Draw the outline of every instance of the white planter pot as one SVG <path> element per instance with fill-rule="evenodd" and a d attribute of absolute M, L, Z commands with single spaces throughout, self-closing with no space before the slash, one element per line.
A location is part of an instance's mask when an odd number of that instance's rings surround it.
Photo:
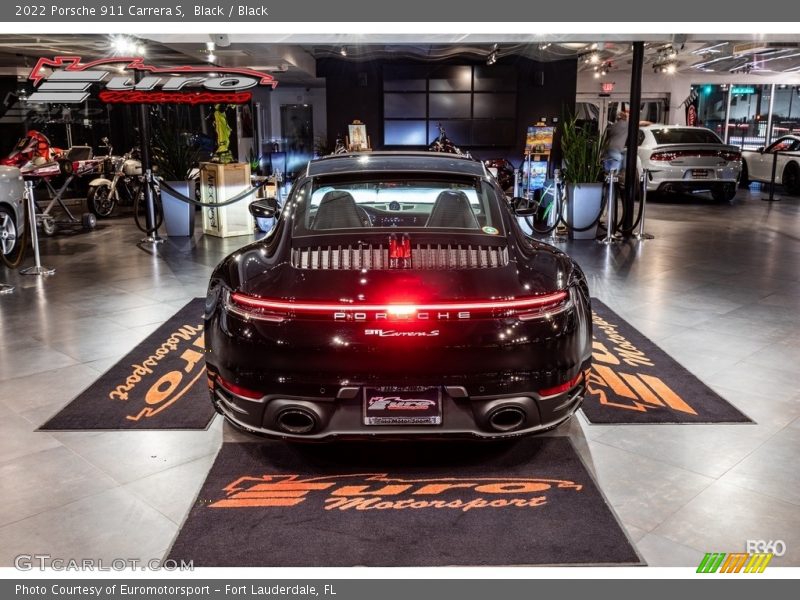
<path fill-rule="evenodd" d="M 597 234 L 597 224 L 592 225 L 587 231 L 574 231 L 574 228 L 585 228 L 598 218 L 602 201 L 603 183 L 590 183 L 588 184 L 567 184 L 567 219 L 571 227 L 569 234 L 571 239 L 595 239 Z"/>
<path fill-rule="evenodd" d="M 161 189 L 161 198 L 164 215 L 164 224 L 167 236 L 174 237 L 183 237 L 192 236 L 194 232 L 194 227 L 195 209 L 194 205 L 187 203 L 175 197 L 162 186 Z M 177 191 L 186 196 L 192 198 L 194 195 L 194 190 L 189 181 L 170 181 L 166 183 Z"/>

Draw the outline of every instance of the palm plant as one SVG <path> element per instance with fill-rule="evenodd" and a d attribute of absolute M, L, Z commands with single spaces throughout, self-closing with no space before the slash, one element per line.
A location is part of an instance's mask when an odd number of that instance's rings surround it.
<path fill-rule="evenodd" d="M 153 160 L 158 169 L 159 174 L 165 181 L 188 181 L 190 173 L 196 166 L 200 157 L 200 150 L 191 140 L 188 123 L 180 111 L 166 109 L 169 114 L 163 114 L 153 119 L 152 144 Z"/>
<path fill-rule="evenodd" d="M 562 148 L 564 166 L 562 175 L 565 182 L 574 184 L 595 183 L 599 181 L 602 173 L 601 156 L 605 138 L 594 131 L 590 124 L 582 122 L 574 115 L 568 115 L 563 121 L 561 144 Z"/>

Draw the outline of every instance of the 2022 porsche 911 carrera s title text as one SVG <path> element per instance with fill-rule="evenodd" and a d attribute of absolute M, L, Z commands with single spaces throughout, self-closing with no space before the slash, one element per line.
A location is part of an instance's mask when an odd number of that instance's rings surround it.
<path fill-rule="evenodd" d="M 206 304 L 206 359 L 212 400 L 217 410 L 237 427 L 264 436 L 313 440 L 368 437 L 511 437 L 545 431 L 568 419 L 581 404 L 591 357 L 591 315 L 589 295 L 583 272 L 568 256 L 554 248 L 526 237 L 519 228 L 512 207 L 482 163 L 458 156 L 429 153 L 374 153 L 335 155 L 311 162 L 295 185 L 272 230 L 264 238 L 228 256 L 212 273 Z M 250 210 L 257 216 L 273 216 L 271 206 L 255 201 Z"/>

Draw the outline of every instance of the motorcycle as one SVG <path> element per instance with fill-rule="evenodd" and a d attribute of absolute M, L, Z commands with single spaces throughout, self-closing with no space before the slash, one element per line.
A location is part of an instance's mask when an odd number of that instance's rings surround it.
<path fill-rule="evenodd" d="M 99 218 L 105 218 L 110 217 L 117 206 L 133 206 L 137 203 L 137 199 L 143 196 L 145 182 L 142 170 L 142 164 L 138 155 L 138 149 L 134 148 L 123 156 L 114 156 L 109 146 L 109 154 L 104 163 L 103 176 L 90 181 L 87 197 L 87 205 L 89 210 Z"/>
<path fill-rule="evenodd" d="M 448 138 L 444 128 L 440 122 L 438 126 L 439 135 L 428 145 L 428 150 L 432 152 L 436 152 L 453 154 L 461 156 L 470 157 L 470 153 L 463 151 Z"/>

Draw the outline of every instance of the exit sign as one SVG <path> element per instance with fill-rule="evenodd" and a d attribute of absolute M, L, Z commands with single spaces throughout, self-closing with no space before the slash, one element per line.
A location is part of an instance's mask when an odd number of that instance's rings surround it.
<path fill-rule="evenodd" d="M 731 93 L 735 95 L 747 95 L 754 94 L 756 90 L 754 86 L 732 86 Z"/>
<path fill-rule="evenodd" d="M 614 89 L 614 87 L 615 83 L 613 82 L 602 82 L 601 85 L 601 91 L 604 93 L 611 93 Z"/>

